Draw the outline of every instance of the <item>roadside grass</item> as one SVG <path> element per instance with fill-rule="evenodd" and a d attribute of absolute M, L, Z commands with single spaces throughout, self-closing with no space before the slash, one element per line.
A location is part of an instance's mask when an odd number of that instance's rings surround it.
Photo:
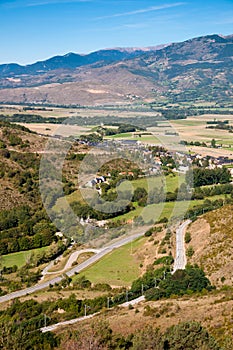
<path fill-rule="evenodd" d="M 80 277 L 84 276 L 88 279 L 93 283 L 107 283 L 113 286 L 130 286 L 133 280 L 135 280 L 140 274 L 140 265 L 141 261 L 137 258 L 135 253 L 141 249 L 145 242 L 147 238 L 143 237 L 134 241 L 115 250 L 104 257 L 102 259 L 83 271 L 79 274 L 72 278 L 74 282 Z"/>
<path fill-rule="evenodd" d="M 64 269 L 67 263 L 70 256 L 71 255 L 67 255 L 69 256 L 63 257 L 60 259 L 58 259 L 60 260 L 47 271 L 49 272 L 58 272 L 58 273 Z"/>
<path fill-rule="evenodd" d="M 7 267 L 11 267 L 14 265 L 18 266 L 18 268 L 22 267 L 25 264 L 32 254 L 36 254 L 42 252 L 44 252 L 50 248 L 48 247 L 41 247 L 43 248 L 31 249 L 33 250 L 24 251 L 13 253 L 7 255 L 3 255 L 2 258 L 2 265 Z"/>

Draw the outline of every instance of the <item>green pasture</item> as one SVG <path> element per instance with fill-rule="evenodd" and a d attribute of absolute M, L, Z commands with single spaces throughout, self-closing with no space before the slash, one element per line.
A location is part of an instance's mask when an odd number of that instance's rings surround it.
<path fill-rule="evenodd" d="M 140 187 L 145 188 L 148 192 L 148 189 L 157 188 L 161 188 L 159 187 L 163 186 L 165 191 L 168 192 L 174 192 L 176 188 L 180 187 L 181 183 L 185 182 L 185 175 L 181 174 L 177 175 L 170 175 L 162 177 L 161 176 L 155 177 L 157 176 L 142 178 L 131 181 L 131 183 L 135 189 L 138 187 Z"/>
<path fill-rule="evenodd" d="M 88 279 L 93 283 L 107 283 L 111 285 L 118 286 L 130 286 L 133 280 L 139 277 L 140 271 L 140 265 L 141 261 L 134 256 L 134 253 L 142 247 L 147 238 L 143 237 L 132 242 L 117 249 L 110 253 L 94 264 L 73 278 L 73 282 L 84 275 Z"/>
<path fill-rule="evenodd" d="M 43 248 L 39 248 L 26 251 L 22 251 L 5 255 L 2 256 L 2 265 L 7 267 L 11 267 L 14 265 L 18 266 L 18 268 L 19 268 L 26 264 L 27 260 L 31 257 L 32 253 L 36 255 L 37 253 L 44 252 L 50 248 L 48 247 L 41 247 Z"/>
<path fill-rule="evenodd" d="M 212 201 L 218 199 L 224 199 L 226 195 L 215 195 L 217 196 L 207 197 L 202 200 L 179 201 L 173 202 L 168 202 L 149 205 L 145 207 L 140 207 L 138 206 L 132 211 L 109 220 L 111 222 L 117 222 L 118 220 L 123 221 L 127 221 L 131 220 L 140 216 L 143 217 L 145 223 L 149 223 L 150 221 L 154 222 L 164 217 L 168 218 L 168 219 L 174 216 L 184 215 L 188 209 L 190 209 L 197 205 L 203 204 L 206 198 Z"/>

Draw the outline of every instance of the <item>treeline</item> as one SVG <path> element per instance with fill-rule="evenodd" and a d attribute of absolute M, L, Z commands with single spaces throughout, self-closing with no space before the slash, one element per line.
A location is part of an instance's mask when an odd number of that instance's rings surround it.
<path fill-rule="evenodd" d="M 226 194 L 232 194 L 233 197 L 233 185 L 229 183 L 225 184 L 219 185 L 204 187 L 198 187 L 194 188 L 194 190 L 192 194 L 192 199 L 204 199 L 205 197 L 209 197 L 217 195 Z"/>
<path fill-rule="evenodd" d="M 96 199 L 97 200 L 91 204 L 93 205 L 83 204 L 78 201 L 71 202 L 71 206 L 74 212 L 78 218 L 82 218 L 85 219 L 89 218 L 99 220 L 106 220 L 126 213 L 132 210 L 133 209 L 133 205 L 126 200 L 123 199 L 116 202 L 111 202 L 103 201 L 100 197 Z"/>
<path fill-rule="evenodd" d="M 156 126 L 157 122 L 153 119 L 155 118 L 159 120 L 158 116 L 153 117 L 149 116 L 125 117 L 121 117 L 119 124 L 119 117 L 110 115 L 106 116 L 97 116 L 83 117 L 78 116 L 58 117 L 59 118 L 51 117 L 42 117 L 41 115 L 33 114 L 29 114 L 18 113 L 11 115 L 0 115 L 0 122 L 23 123 L 43 123 L 60 124 L 64 123 L 64 124 L 84 126 L 89 125 L 99 125 L 103 124 L 111 126 L 120 126 L 121 124 L 128 125 L 134 125 L 144 130 L 145 126 Z"/>
<path fill-rule="evenodd" d="M 223 112 L 222 108 L 219 108 L 215 106 L 211 108 L 211 107 L 206 108 L 190 106 L 190 107 L 177 108 L 173 106 L 172 105 L 169 109 L 166 105 L 165 108 L 158 108 L 156 105 L 150 104 L 150 105 L 153 110 L 160 113 L 164 118 L 169 120 L 172 119 L 185 119 L 189 116 L 194 116 L 208 114 L 231 114 L 233 113 L 229 110 L 225 110 L 225 108 Z"/>
<path fill-rule="evenodd" d="M 208 147 L 206 143 L 205 142 L 195 141 L 191 141 L 189 142 L 185 140 L 181 140 L 180 143 L 180 144 L 185 145 L 195 146 Z"/>
<path fill-rule="evenodd" d="M 140 127 L 135 127 L 134 125 L 128 124 L 122 124 L 117 127 L 119 128 L 114 129 L 103 127 L 99 127 L 97 130 L 98 133 L 103 134 L 106 136 L 116 135 L 119 134 L 126 133 L 135 132 L 138 130 L 142 131 L 147 129 Z"/>
<path fill-rule="evenodd" d="M 53 117 L 42 117 L 41 115 L 31 114 L 22 114 L 16 113 L 18 114 L 8 115 L 0 115 L 0 121 L 2 121 L 14 123 L 43 123 L 60 124 L 64 122 L 67 118 L 65 117 L 61 117 L 57 118 Z"/>
<path fill-rule="evenodd" d="M 8 119 L 2 118 L 4 116 L 0 116 L 0 128 L 5 128 L 5 127 L 9 128 L 13 130 L 17 130 L 24 131 L 30 133 L 36 133 L 27 128 L 21 125 L 12 123 L 11 122 L 10 123 Z"/>
<path fill-rule="evenodd" d="M 189 185 L 193 187 L 197 187 L 216 184 L 220 183 L 221 184 L 229 183 L 231 180 L 231 175 L 229 171 L 226 167 L 221 168 L 209 169 L 201 168 L 197 167 L 199 168 L 194 168 L 186 173 L 186 181 Z"/>
<path fill-rule="evenodd" d="M 148 281 L 147 278 L 145 282 L 149 281 L 151 287 L 145 292 L 145 296 L 147 300 L 157 300 L 165 297 L 166 298 L 172 295 L 180 295 L 192 293 L 196 292 L 200 292 L 204 289 L 210 291 L 213 287 L 208 279 L 205 275 L 204 271 L 196 267 L 188 266 L 183 270 L 178 270 L 172 275 L 168 274 L 166 279 L 159 280 L 158 285 L 154 288 L 154 282 L 148 275 Z"/>
<path fill-rule="evenodd" d="M 197 217 L 198 216 L 210 211 L 221 208 L 224 204 L 233 204 L 233 200 L 231 199 L 217 199 L 212 201 L 208 199 L 206 199 L 203 203 L 195 206 L 187 211 L 185 215 L 185 219 L 191 218 L 189 219 L 195 220 Z"/>

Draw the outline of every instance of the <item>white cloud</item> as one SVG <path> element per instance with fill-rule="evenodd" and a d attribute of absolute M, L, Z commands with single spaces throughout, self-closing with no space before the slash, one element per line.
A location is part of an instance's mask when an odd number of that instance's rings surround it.
<path fill-rule="evenodd" d="M 153 6 L 137 10 L 127 12 L 119 13 L 114 14 L 106 16 L 98 17 L 95 19 L 106 19 L 111 18 L 128 16 L 140 14 L 152 12 L 170 8 L 181 6 L 187 4 L 184 2 L 176 2 L 178 3 L 159 5 L 161 6 Z"/>
<path fill-rule="evenodd" d="M 0 5 L 1 5 L 5 6 L 3 7 L 14 8 L 32 7 L 41 6 L 52 5 L 61 4 L 78 3 L 87 2 L 91 2 L 94 0 L 28 0 L 14 1 L 16 0 L 11 1 L 7 0 L 8 1 L 3 1 Z"/>

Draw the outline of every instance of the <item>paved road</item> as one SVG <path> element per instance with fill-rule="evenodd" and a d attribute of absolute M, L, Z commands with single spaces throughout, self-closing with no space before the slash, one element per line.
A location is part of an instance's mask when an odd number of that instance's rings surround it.
<path fill-rule="evenodd" d="M 100 313 L 98 312 L 93 314 L 85 316 L 70 320 L 62 322 L 48 326 L 44 327 L 41 328 L 42 333 L 47 333 L 45 332 L 53 331 L 62 326 L 71 325 L 76 323 L 79 322 L 92 318 Z"/>
<path fill-rule="evenodd" d="M 180 269 L 185 269 L 186 263 L 187 263 L 186 256 L 184 241 L 184 237 L 187 226 L 191 223 L 191 220 L 187 220 L 177 228 L 176 233 L 176 256 L 174 264 L 173 273 L 177 270 Z"/>
<path fill-rule="evenodd" d="M 47 333 L 45 332 L 53 331 L 62 326 L 70 325 L 79 322 L 92 318 L 97 315 L 101 313 L 99 312 L 93 314 L 86 316 L 85 316 L 70 320 L 62 322 L 41 328 L 42 333 Z M 120 306 L 124 307 L 128 307 L 130 304 L 133 305 L 145 300 L 145 296 L 141 296 L 137 298 L 119 305 Z"/>
<path fill-rule="evenodd" d="M 130 301 L 124 303 L 119 305 L 120 306 L 124 307 L 128 307 L 129 305 L 133 305 L 132 306 L 142 301 L 145 301 L 145 296 L 143 295 L 139 297 Z"/>
<path fill-rule="evenodd" d="M 70 277 L 88 267 L 100 259 L 104 256 L 109 253 L 115 249 L 120 247 L 144 235 L 144 233 L 139 233 L 132 235 L 125 238 L 121 239 L 114 243 L 104 248 L 98 253 L 93 256 L 84 262 L 75 267 L 65 273 L 69 277 Z M 0 303 L 4 302 L 20 297 L 25 296 L 44 289 L 61 281 L 63 277 L 63 275 L 56 277 L 46 282 L 39 283 L 31 287 L 11 293 L 0 297 Z"/>
<path fill-rule="evenodd" d="M 80 255 L 84 253 L 100 253 L 102 249 L 91 249 L 86 248 L 88 249 L 84 249 L 73 252 L 70 256 L 65 266 L 62 270 L 50 272 L 49 270 L 54 266 L 54 262 L 56 261 L 52 261 L 42 272 L 42 275 L 43 277 L 47 275 L 58 274 L 63 273 L 67 270 L 71 268 L 74 262 L 76 262 L 76 261 L 79 256 Z M 59 259 L 60 258 L 56 259 L 58 261 Z M 62 257 L 61 255 L 60 259 Z"/>

